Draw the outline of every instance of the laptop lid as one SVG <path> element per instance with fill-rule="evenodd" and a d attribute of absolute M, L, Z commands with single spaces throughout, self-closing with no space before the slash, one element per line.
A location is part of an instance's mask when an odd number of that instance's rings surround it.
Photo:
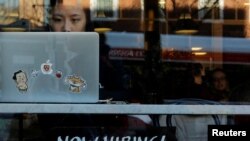
<path fill-rule="evenodd" d="M 66 33 L 54 32 L 27 32 L 23 33 L 3 32 L 0 35 L 0 102 L 19 102 L 64 103 L 94 103 L 98 101 L 99 97 L 99 38 L 97 33 L 91 32 L 70 32 Z"/>

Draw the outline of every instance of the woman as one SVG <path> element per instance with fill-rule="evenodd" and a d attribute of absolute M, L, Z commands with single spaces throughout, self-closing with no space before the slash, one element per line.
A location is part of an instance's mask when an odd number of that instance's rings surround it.
<path fill-rule="evenodd" d="M 188 73 L 187 77 L 188 77 L 184 85 L 184 89 L 183 93 L 187 95 L 183 95 L 184 98 L 191 98 L 206 99 L 206 98 L 208 94 L 208 90 L 207 86 L 206 79 L 205 80 L 206 74 L 205 69 L 201 63 L 192 63 L 189 69 L 188 68 Z"/>
<path fill-rule="evenodd" d="M 211 93 L 210 97 L 212 100 L 219 101 L 228 101 L 230 95 L 230 91 L 229 82 L 227 78 L 226 72 L 223 69 L 217 68 L 213 70 L 211 74 Z"/>
<path fill-rule="evenodd" d="M 87 0 L 50 0 L 51 13 L 50 26 L 50 30 L 57 32 L 74 32 L 89 31 L 93 31 L 90 20 L 90 13 L 88 9 L 84 8 L 84 2 Z"/>
<path fill-rule="evenodd" d="M 87 10 L 85 10 L 83 5 L 85 0 L 50 0 L 51 12 L 49 29 L 50 31 L 59 32 L 76 32 L 93 31 L 90 25 L 89 15 Z M 42 130 L 44 131 L 45 139 L 51 138 L 55 139 L 54 136 L 56 133 L 65 132 L 65 130 L 74 130 L 78 129 L 81 134 L 85 136 L 93 139 L 97 131 L 86 128 L 86 127 L 91 126 L 94 124 L 91 119 L 90 115 L 76 114 L 39 114 L 38 117 Z"/>
<path fill-rule="evenodd" d="M 86 0 L 50 0 L 51 11 L 50 26 L 49 25 L 50 31 L 61 32 L 78 32 L 93 31 L 92 25 L 90 21 L 89 10 L 83 7 Z M 40 114 L 39 118 L 41 126 L 45 132 L 49 137 L 52 133 L 53 129 L 57 129 L 62 127 L 66 127 L 70 130 L 74 130 L 77 127 L 82 130 L 81 133 L 84 134 L 84 133 L 93 138 L 95 135 L 99 135 L 95 129 L 85 127 L 99 127 L 107 125 L 112 125 L 117 126 L 121 124 L 117 119 L 117 116 L 109 115 L 103 115 L 97 116 L 85 114 L 70 114 L 72 115 L 66 114 Z M 104 43 L 103 36 L 100 35 L 100 47 L 102 47 L 100 54 L 100 59 L 107 54 L 108 50 L 104 50 L 105 53 L 103 54 L 102 50 L 108 48 L 103 46 Z M 100 65 L 101 65 L 100 69 L 108 64 L 103 64 L 103 60 L 100 60 Z M 101 69 L 100 77 L 107 75 Z"/>

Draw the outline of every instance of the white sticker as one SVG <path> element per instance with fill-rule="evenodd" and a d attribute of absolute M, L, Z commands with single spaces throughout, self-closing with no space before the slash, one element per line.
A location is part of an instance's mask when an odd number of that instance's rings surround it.
<path fill-rule="evenodd" d="M 47 60 L 47 62 L 42 64 L 41 65 L 41 72 L 44 74 L 52 74 L 53 73 L 52 64 L 51 62 L 50 64 L 50 60 Z"/>

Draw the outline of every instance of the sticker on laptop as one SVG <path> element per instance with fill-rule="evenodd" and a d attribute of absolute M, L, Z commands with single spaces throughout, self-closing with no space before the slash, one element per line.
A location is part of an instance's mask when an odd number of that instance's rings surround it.
<path fill-rule="evenodd" d="M 44 74 L 52 74 L 53 73 L 52 64 L 51 62 L 50 64 L 50 60 L 46 60 L 48 61 L 46 63 L 42 63 L 41 66 L 41 72 Z"/>
<path fill-rule="evenodd" d="M 13 80 L 16 82 L 16 86 L 20 92 L 27 92 L 28 88 L 27 81 L 28 83 L 28 78 L 25 72 L 21 70 L 20 70 L 16 72 L 15 72 L 13 76 Z"/>
<path fill-rule="evenodd" d="M 86 81 L 82 78 L 78 76 L 74 75 L 70 75 L 66 77 L 65 80 L 66 84 L 69 85 L 69 90 L 74 93 L 82 93 L 80 92 L 84 89 L 86 89 L 87 85 Z"/>
<path fill-rule="evenodd" d="M 31 75 L 33 78 L 37 77 L 39 75 L 40 71 L 34 70 L 32 70 Z"/>
<path fill-rule="evenodd" d="M 55 76 L 56 78 L 60 79 L 61 78 L 63 74 L 62 75 L 62 71 L 58 71 L 60 70 L 56 71 Z"/>

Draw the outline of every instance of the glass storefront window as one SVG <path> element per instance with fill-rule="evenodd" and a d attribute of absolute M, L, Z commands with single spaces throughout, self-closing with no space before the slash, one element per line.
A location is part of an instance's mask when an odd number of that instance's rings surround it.
<path fill-rule="evenodd" d="M 236 125 L 249 125 L 250 82 L 249 77 L 250 66 L 249 33 L 250 0 L 244 0 L 127 0 L 10 0 L 0 0 L 0 29 L 1 33 L 17 31 L 22 32 L 37 32 L 70 31 L 51 25 L 57 23 L 62 24 L 66 18 L 52 13 L 55 7 L 50 7 L 54 1 L 72 5 L 76 3 L 84 9 L 86 27 L 73 31 L 94 31 L 98 33 L 100 38 L 99 70 L 100 92 L 100 100 L 104 103 L 108 103 L 110 107 L 98 107 L 107 113 L 112 106 L 125 105 L 120 110 L 120 114 L 111 113 L 118 110 L 114 108 L 107 114 L 98 110 L 94 113 L 88 114 L 87 109 L 75 116 L 60 115 L 59 125 L 66 126 L 63 122 L 65 116 L 67 121 L 73 121 L 72 119 L 86 119 L 90 124 L 84 124 L 80 125 L 81 131 L 87 131 L 81 127 L 92 126 L 98 127 L 85 136 L 93 135 L 98 130 L 106 141 L 105 135 L 116 133 L 111 140 L 130 140 L 135 135 L 134 139 L 143 140 L 135 137 L 146 134 L 145 130 L 154 133 L 159 130 L 165 132 L 166 136 L 156 136 L 162 140 L 166 138 L 176 140 L 185 140 L 187 136 L 191 139 L 194 132 L 202 128 L 206 130 L 199 130 L 199 138 L 208 139 L 208 125 L 226 125 L 230 127 Z M 29 130 L 28 125 L 35 129 L 40 129 L 40 122 L 35 109 L 31 115 L 4 115 L 0 119 L 0 128 L 7 130 L 0 130 L 0 141 L 4 137 L 19 137 L 8 133 L 11 120 L 17 122 L 19 118 L 24 121 L 19 123 L 25 130 Z M 179 132 L 182 128 L 177 125 L 198 129 L 183 134 Z M 60 136 L 59 140 L 82 140 L 81 136 L 77 136 L 73 137 Z M 58 114 L 54 115 L 47 123 L 56 123 L 54 119 Z M 129 126 L 134 129 L 136 124 L 143 129 L 128 130 Z M 79 17 L 75 19 L 70 19 L 72 23 L 83 20 Z M 117 138 L 118 135 L 128 135 L 128 138 Z M 71 122 L 67 126 L 76 126 L 77 122 Z M 171 127 L 167 133 L 164 127 Z M 154 136 L 149 136 L 148 140 L 153 140 Z M 44 136 L 39 130 L 36 134 Z M 128 106 L 135 104 L 134 109 Z M 49 114 L 44 112 L 45 117 Z M 218 118 L 221 123 L 217 124 Z M 62 13 L 68 10 L 63 9 Z M 75 114 L 71 110 L 70 114 Z M 167 126 L 170 122 L 172 126 Z M 44 124 L 46 128 L 50 126 Z M 0 47 L 2 46 L 0 38 Z M 123 112 L 127 110 L 128 114 Z"/>

